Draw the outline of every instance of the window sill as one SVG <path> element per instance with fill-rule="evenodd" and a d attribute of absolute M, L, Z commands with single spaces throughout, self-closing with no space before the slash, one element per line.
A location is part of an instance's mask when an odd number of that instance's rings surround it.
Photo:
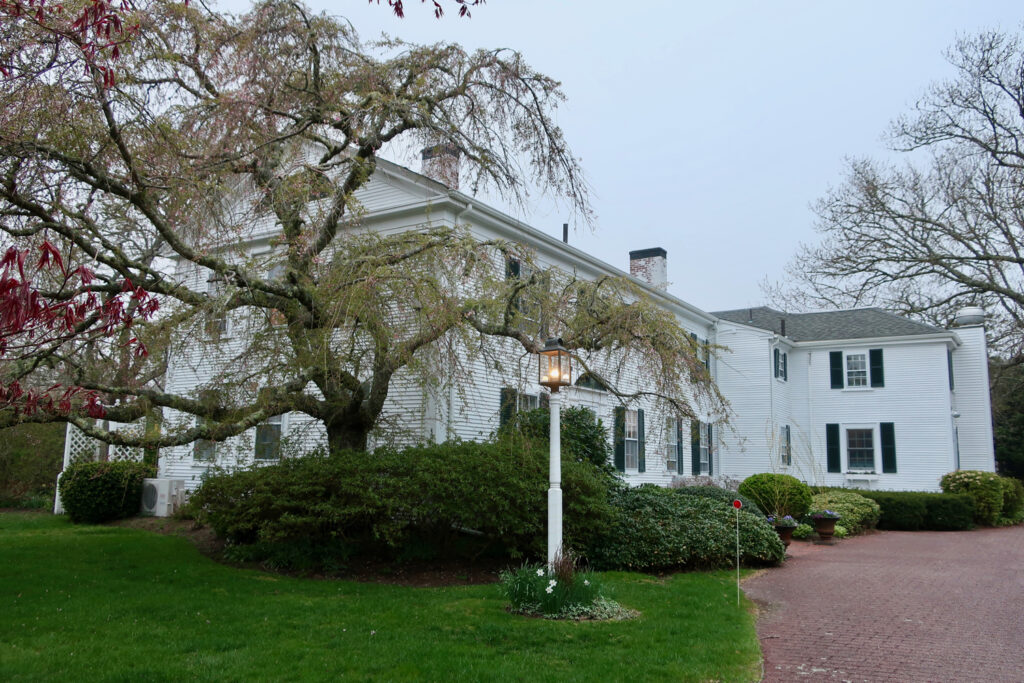
<path fill-rule="evenodd" d="M 879 475 L 874 472 L 845 472 L 845 478 L 849 481 L 875 481 L 879 480 Z"/>

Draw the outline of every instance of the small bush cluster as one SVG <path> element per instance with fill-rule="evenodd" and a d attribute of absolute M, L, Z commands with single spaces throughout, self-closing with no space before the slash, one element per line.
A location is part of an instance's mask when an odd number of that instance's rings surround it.
<path fill-rule="evenodd" d="M 815 494 L 812 498 L 812 507 L 816 509 L 826 509 L 839 513 L 845 534 L 858 534 L 875 527 L 878 523 L 881 511 L 878 503 L 855 492 L 833 489 L 822 493 Z"/>
<path fill-rule="evenodd" d="M 274 465 L 209 476 L 189 503 L 198 521 L 210 525 L 218 535 L 237 546 L 230 552 L 239 559 L 263 560 L 278 568 L 305 570 L 333 567 L 356 555 L 402 560 L 432 559 L 438 557 L 473 558 L 485 553 L 516 557 L 540 555 L 544 550 L 548 477 L 546 449 L 513 448 L 509 443 L 452 442 L 400 450 L 380 449 L 371 454 L 351 451 L 286 459 Z M 584 550 L 601 533 L 610 517 L 606 494 L 611 480 L 588 463 L 563 462 L 565 545 Z"/>
<path fill-rule="evenodd" d="M 964 530 L 974 527 L 974 500 L 969 495 L 940 493 L 891 491 L 870 491 L 860 490 L 859 494 L 876 502 L 880 508 L 879 529 L 892 530 Z"/>
<path fill-rule="evenodd" d="M 796 526 L 793 533 L 793 538 L 795 539 L 802 540 L 810 537 L 814 530 L 812 526 L 805 523 L 801 523 Z"/>
<path fill-rule="evenodd" d="M 944 475 L 939 483 L 944 493 L 960 493 L 970 495 L 974 500 L 975 505 L 974 514 L 974 521 L 978 524 L 989 526 L 997 525 L 1002 515 L 1003 507 L 1003 494 L 1004 488 L 999 476 L 990 472 L 971 470 L 958 470 Z"/>
<path fill-rule="evenodd" d="M 727 507 L 732 508 L 734 500 L 740 500 L 743 506 L 743 510 L 763 516 L 764 514 L 756 503 L 749 498 L 737 492 L 711 485 L 700 485 L 696 486 L 674 486 L 671 490 L 681 495 L 693 496 L 722 501 Z"/>
<path fill-rule="evenodd" d="M 97 523 L 134 516 L 140 511 L 143 478 L 155 476 L 154 468 L 146 464 L 128 461 L 110 462 L 75 462 L 66 468 L 60 478 L 60 493 L 63 506 L 72 522 Z"/>
<path fill-rule="evenodd" d="M 777 517 L 789 515 L 799 519 L 806 514 L 811 505 L 812 493 L 808 486 L 791 475 L 768 473 L 751 475 L 739 485 L 739 493 L 754 501 L 763 512 Z"/>
<path fill-rule="evenodd" d="M 552 619 L 593 620 L 624 619 L 635 615 L 603 595 L 600 577 L 592 572 L 578 572 L 575 568 L 575 561 L 571 553 L 557 557 L 551 569 L 539 564 L 527 564 L 517 570 L 502 572 L 500 577 L 503 592 L 509 601 L 511 612 Z"/>
<path fill-rule="evenodd" d="M 612 519 L 604 534 L 588 554 L 591 564 L 600 569 L 620 569 L 641 571 L 727 567 L 735 563 L 736 511 L 715 499 L 679 494 L 675 490 L 645 485 L 638 487 L 613 491 L 610 498 L 613 512 Z M 762 515 L 743 510 L 739 513 L 740 550 L 742 561 L 750 565 L 761 565 L 781 562 L 784 556 L 784 547 L 777 534 Z"/>

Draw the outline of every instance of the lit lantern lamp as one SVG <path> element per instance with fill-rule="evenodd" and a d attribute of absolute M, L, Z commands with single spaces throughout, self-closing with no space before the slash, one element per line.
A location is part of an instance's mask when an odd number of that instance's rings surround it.
<path fill-rule="evenodd" d="M 560 434 L 560 409 L 561 399 L 558 388 L 571 385 L 571 361 L 569 351 L 561 344 L 561 339 L 549 338 L 539 353 L 539 384 L 549 388 L 551 392 L 549 404 L 550 416 L 549 444 L 550 456 L 549 465 L 548 520 L 547 557 L 549 569 L 553 570 L 556 558 L 562 554 L 562 492 L 560 486 L 561 473 Z"/>
<path fill-rule="evenodd" d="M 571 385 L 571 358 L 567 349 L 563 347 L 561 338 L 548 338 L 539 354 L 539 384 L 549 388 L 554 394 L 560 387 Z"/>

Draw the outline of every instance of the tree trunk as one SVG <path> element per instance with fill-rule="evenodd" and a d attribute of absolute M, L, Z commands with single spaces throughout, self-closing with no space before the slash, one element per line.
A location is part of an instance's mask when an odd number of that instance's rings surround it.
<path fill-rule="evenodd" d="M 336 423 L 329 423 L 325 425 L 327 431 L 329 452 L 333 453 L 342 450 L 351 450 L 366 451 L 368 436 L 370 427 L 347 422 L 342 424 Z"/>

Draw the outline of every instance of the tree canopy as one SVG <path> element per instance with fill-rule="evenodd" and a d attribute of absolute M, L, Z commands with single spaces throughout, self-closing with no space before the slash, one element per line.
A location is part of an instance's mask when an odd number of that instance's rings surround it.
<path fill-rule="evenodd" d="M 486 355 L 499 345 L 515 344 L 524 354 L 539 350 L 539 330 L 525 331 L 523 301 L 593 370 L 641 358 L 651 374 L 649 392 L 689 415 L 693 398 L 720 401 L 692 340 L 670 316 L 623 278 L 583 281 L 568 273 L 542 270 L 521 246 L 496 240 L 479 241 L 458 226 L 430 225 L 398 234 L 363 231 L 357 193 L 371 180 L 386 145 L 441 146 L 458 154 L 470 192 L 489 187 L 513 201 L 525 202 L 532 185 L 562 197 L 585 222 L 590 216 L 586 182 L 552 115 L 563 96 L 556 80 L 535 72 L 513 50 L 466 51 L 454 44 L 418 46 L 391 39 L 365 45 L 346 21 L 312 13 L 298 3 L 269 0 L 238 16 L 218 14 L 199 3 L 156 1 L 125 12 L 138 31 L 120 50 L 116 81 L 82 55 L 83 45 L 68 28 L 24 20 L 5 25 L 4 79 L 0 99 L 0 229 L 19 244 L 52 243 L 68 264 L 88 264 L 92 280 L 85 289 L 54 287 L 46 294 L 57 300 L 94 292 L 106 300 L 121 296 L 127 284 L 160 300 L 161 315 L 133 325 L 130 339 L 74 334 L 9 371 L 25 382 L 53 376 L 102 396 L 109 419 L 128 422 L 170 408 L 202 419 L 146 435 L 145 444 L 162 446 L 233 436 L 277 414 L 298 410 L 324 422 L 332 447 L 361 446 L 380 417 L 396 372 L 431 375 L 438 366 L 459 367 L 469 348 Z M 225 318 L 242 324 L 241 343 L 213 345 L 220 362 L 207 384 L 176 393 L 163 381 L 168 356 L 186 357 L 199 340 L 214 341 Z M 89 434 L 132 446 L 138 438 L 103 432 L 77 415 L 69 416 Z M 529 277 L 505 278 L 505 260 L 532 264 Z M 250 245 L 268 237 L 273 248 L 256 254 Z M 638 394 L 608 382 L 625 400 Z M 152 353 L 136 354 L 139 342 Z"/>
<path fill-rule="evenodd" d="M 909 155 L 903 166 L 862 159 L 851 160 L 845 181 L 817 202 L 818 230 L 824 236 L 820 245 L 804 246 L 789 267 L 790 283 L 767 289 L 795 309 L 876 305 L 948 327 L 960 306 L 981 305 L 986 309 L 990 344 L 1014 363 L 1024 360 L 1024 66 L 1024 47 L 1019 36 L 994 31 L 959 40 L 946 55 L 956 72 L 954 78 L 931 86 L 910 112 L 893 122 L 892 147 Z"/>

